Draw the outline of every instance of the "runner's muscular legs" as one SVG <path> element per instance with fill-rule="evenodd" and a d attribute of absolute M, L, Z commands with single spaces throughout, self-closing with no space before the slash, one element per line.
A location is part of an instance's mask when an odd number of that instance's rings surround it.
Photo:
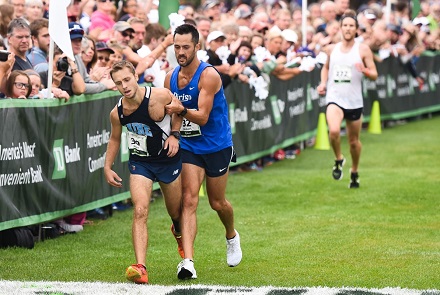
<path fill-rule="evenodd" d="M 340 140 L 340 132 L 342 121 L 344 117 L 343 110 L 338 106 L 334 104 L 328 104 L 326 112 L 326 116 L 329 132 L 329 139 L 336 159 L 341 161 L 342 156 Z"/>
<path fill-rule="evenodd" d="M 199 198 L 199 193 L 205 174 L 204 169 L 195 165 L 187 163 L 183 163 L 181 176 L 182 178 L 183 200 L 182 216 L 182 241 L 186 258 L 193 259 L 194 253 L 194 243 L 197 232 L 197 218 L 196 214 Z M 187 238 L 183 238 L 185 232 L 188 236 Z"/>
<path fill-rule="evenodd" d="M 352 159 L 352 164 L 351 171 L 353 172 L 357 172 L 362 148 L 362 145 L 360 141 L 360 134 L 362 126 L 362 116 L 360 119 L 355 121 L 351 121 L 347 120 L 346 124 L 347 128 L 348 142 L 350 147 L 350 151 Z"/>
<path fill-rule="evenodd" d="M 130 191 L 133 204 L 132 238 L 136 261 L 136 263 L 146 265 L 146 255 L 148 239 L 147 221 L 153 181 L 141 175 L 131 174 L 130 177 Z"/>
<path fill-rule="evenodd" d="M 236 235 L 234 225 L 234 221 L 233 210 L 232 206 L 225 196 L 226 192 L 226 188 L 228 177 L 228 172 L 223 175 L 218 177 L 206 177 L 206 184 L 209 201 L 211 208 L 216 211 L 219 217 L 225 228 L 226 232 L 226 238 L 230 239 Z"/>

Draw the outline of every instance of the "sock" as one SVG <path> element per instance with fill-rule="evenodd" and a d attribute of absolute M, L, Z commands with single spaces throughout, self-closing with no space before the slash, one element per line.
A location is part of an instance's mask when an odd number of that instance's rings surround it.
<path fill-rule="evenodd" d="M 173 225 L 174 229 L 174 233 L 178 235 L 182 234 L 181 233 L 180 222 L 175 220 L 172 220 Z"/>

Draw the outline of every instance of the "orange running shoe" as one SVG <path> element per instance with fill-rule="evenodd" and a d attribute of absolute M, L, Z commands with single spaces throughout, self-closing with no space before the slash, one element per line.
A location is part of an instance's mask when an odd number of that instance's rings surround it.
<path fill-rule="evenodd" d="M 175 238 L 178 245 L 178 252 L 182 259 L 183 257 L 184 259 L 184 253 L 182 244 L 181 235 L 176 235 L 174 230 L 174 226 L 172 223 L 171 227 L 171 231 L 173 234 L 174 238 Z"/>
<path fill-rule="evenodd" d="M 127 280 L 131 281 L 137 284 L 148 284 L 148 274 L 146 268 L 141 264 L 133 264 L 126 269 L 126 276 Z"/>

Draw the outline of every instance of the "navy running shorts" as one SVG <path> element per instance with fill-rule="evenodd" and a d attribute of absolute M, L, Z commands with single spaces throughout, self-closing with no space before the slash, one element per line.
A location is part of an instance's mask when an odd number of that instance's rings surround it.
<path fill-rule="evenodd" d="M 159 181 L 168 184 L 172 182 L 181 174 L 182 164 L 181 160 L 168 162 L 149 163 L 141 161 L 136 161 L 130 160 L 128 163 L 130 173 L 133 174 L 141 175 L 153 181 Z"/>
<path fill-rule="evenodd" d="M 218 177 L 224 175 L 228 170 L 230 162 L 236 162 L 236 155 L 233 146 L 232 146 L 213 153 L 207 154 L 195 154 L 187 150 L 183 149 L 181 150 L 182 154 L 182 163 L 188 163 L 204 168 L 206 175 L 210 177 Z"/>

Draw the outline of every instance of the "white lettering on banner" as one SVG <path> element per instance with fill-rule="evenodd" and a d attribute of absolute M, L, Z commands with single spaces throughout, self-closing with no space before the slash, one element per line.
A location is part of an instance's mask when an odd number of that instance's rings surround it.
<path fill-rule="evenodd" d="M 278 108 L 280 113 L 284 113 L 285 105 L 286 107 L 286 102 L 279 99 L 277 101 Z"/>
<path fill-rule="evenodd" d="M 92 172 L 97 171 L 95 170 L 102 169 L 104 166 L 106 153 L 105 152 L 102 156 L 95 160 L 93 160 L 90 156 L 88 159 L 88 163 L 89 171 Z"/>
<path fill-rule="evenodd" d="M 240 108 L 235 109 L 234 116 L 235 122 L 247 122 L 248 120 L 248 112 L 246 107 L 245 106 L 243 110 L 239 109 Z"/>
<path fill-rule="evenodd" d="M 386 85 L 386 76 L 384 75 L 379 75 L 376 80 L 375 82 L 377 86 L 378 85 L 382 86 Z"/>
<path fill-rule="evenodd" d="M 251 131 L 259 130 L 263 129 L 267 129 L 272 127 L 272 124 L 270 115 L 266 115 L 262 120 L 256 120 L 252 118 L 251 121 Z"/>
<path fill-rule="evenodd" d="M 64 148 L 65 154 L 65 162 L 68 163 L 76 162 L 81 160 L 80 153 L 80 146 L 79 148 L 77 141 L 75 144 L 75 148 L 70 149 L 69 146 L 66 145 Z"/>
<path fill-rule="evenodd" d="M 386 93 L 387 93 L 385 89 L 380 89 L 382 90 L 377 90 L 378 99 L 379 98 L 383 99 L 386 98 Z"/>
<path fill-rule="evenodd" d="M 31 167 L 25 171 L 22 171 L 21 167 L 20 169 L 19 167 L 19 172 L 13 173 L 0 174 L 0 187 L 9 186 L 28 184 L 34 183 L 43 182 L 43 176 L 42 169 L 41 165 L 37 165 L 35 169 Z"/>
<path fill-rule="evenodd" d="M 376 90 L 376 81 L 374 81 L 367 79 L 363 79 L 364 87 L 367 90 Z"/>
<path fill-rule="evenodd" d="M 37 169 L 35 171 L 31 166 L 30 171 L 32 178 L 32 183 L 43 182 L 43 177 L 41 165 L 37 165 Z"/>
<path fill-rule="evenodd" d="M 311 100 L 316 100 L 320 98 L 321 97 L 318 92 L 316 88 L 309 88 L 310 96 Z"/>
<path fill-rule="evenodd" d="M 299 104 L 298 105 L 289 107 L 289 113 L 290 117 L 291 117 L 302 114 L 305 112 L 305 103 L 303 102 Z"/>
<path fill-rule="evenodd" d="M 404 75 L 398 75 L 397 80 L 396 78 L 397 82 L 398 83 L 407 83 L 408 81 L 408 75 L 406 74 L 402 74 Z"/>
<path fill-rule="evenodd" d="M 258 101 L 252 101 L 252 112 L 259 112 L 264 111 L 266 110 L 265 101 L 266 100 L 262 100 Z"/>
<path fill-rule="evenodd" d="M 408 86 L 404 86 L 406 87 L 398 87 L 397 90 L 397 94 L 398 98 L 399 96 L 403 96 L 410 95 L 411 93 L 410 87 Z"/>
<path fill-rule="evenodd" d="M 304 91 L 303 87 L 299 88 L 296 88 L 298 89 L 291 91 L 287 91 L 287 100 L 290 101 L 295 101 L 299 98 L 301 98 L 303 97 L 303 93 Z"/>
<path fill-rule="evenodd" d="M 24 158 L 31 158 L 35 157 L 35 151 L 36 143 L 34 143 L 31 145 L 30 146 L 27 142 L 23 142 Z"/>
<path fill-rule="evenodd" d="M 4 161 L 7 160 L 16 160 L 24 158 L 34 158 L 35 156 L 35 151 L 36 143 L 30 144 L 27 142 L 18 143 L 18 146 L 14 146 L 14 143 L 12 142 L 10 147 L 5 147 L 0 145 L 0 160 Z"/>
<path fill-rule="evenodd" d="M 89 135 L 91 134 L 87 133 L 87 147 L 88 149 L 98 147 L 107 144 L 109 140 L 110 136 L 110 132 L 105 129 L 103 129 L 100 134 L 98 130 L 96 133 L 96 135 Z"/>

